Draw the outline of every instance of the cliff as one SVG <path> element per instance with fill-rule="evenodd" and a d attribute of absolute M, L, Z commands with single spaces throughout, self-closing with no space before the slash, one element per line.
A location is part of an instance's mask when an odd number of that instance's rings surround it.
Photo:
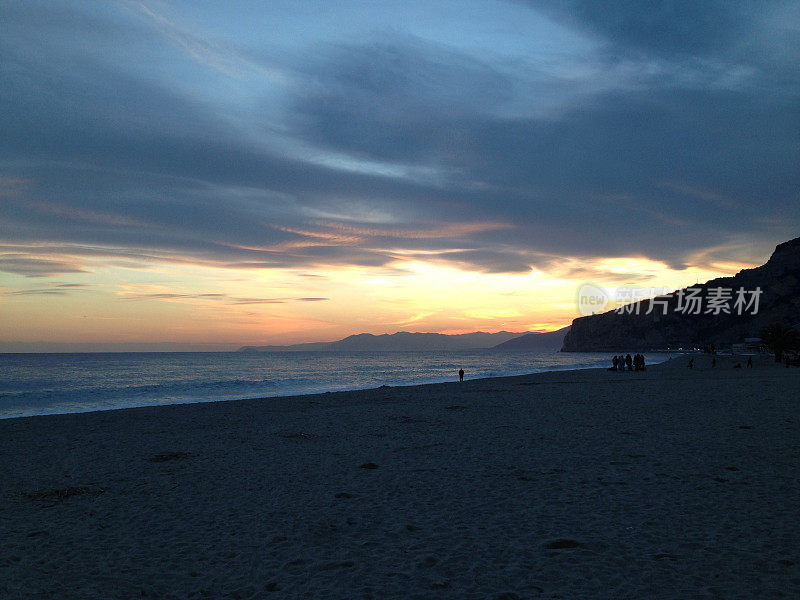
<path fill-rule="evenodd" d="M 702 348 L 709 344 L 722 348 L 756 335 L 765 326 L 777 322 L 787 325 L 800 325 L 800 237 L 777 246 L 767 263 L 756 268 L 742 270 L 733 277 L 719 278 L 665 296 L 666 314 L 663 305 L 656 303 L 649 314 L 651 300 L 644 300 L 633 305 L 630 314 L 619 314 L 614 311 L 575 319 L 564 340 L 562 351 L 629 351 L 669 348 Z M 751 308 L 739 311 L 735 306 L 736 292 L 741 288 L 749 292 L 761 288 L 757 313 Z M 716 287 L 732 291 L 729 306 L 730 313 L 709 311 L 708 299 L 714 295 Z M 694 294 L 704 300 L 700 314 L 693 314 L 689 311 L 681 312 L 678 307 L 687 305 L 686 297 L 689 291 L 697 288 L 701 290 Z"/>
<path fill-rule="evenodd" d="M 562 347 L 565 335 L 569 329 L 569 325 L 556 331 L 542 333 L 530 332 L 497 345 L 491 350 L 507 352 L 556 352 Z"/>

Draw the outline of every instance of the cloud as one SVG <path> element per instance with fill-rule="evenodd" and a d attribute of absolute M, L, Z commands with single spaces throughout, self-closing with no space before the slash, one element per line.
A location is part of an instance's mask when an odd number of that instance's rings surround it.
<path fill-rule="evenodd" d="M 161 300 L 170 301 L 203 300 L 231 305 L 281 304 L 292 302 L 316 302 L 329 300 L 329 298 L 319 297 L 289 297 L 265 298 L 237 297 L 222 293 L 166 292 L 158 292 L 136 291 L 132 289 L 127 289 L 118 293 L 119 297 L 126 300 Z"/>
<path fill-rule="evenodd" d="M 88 272 L 77 264 L 57 259 L 34 258 L 22 255 L 8 254 L 2 254 L 0 257 L 0 271 L 32 277 L 47 277 L 69 273 L 83 273 Z"/>
<path fill-rule="evenodd" d="M 391 325 L 403 325 L 403 326 L 423 320 L 437 313 L 433 312 L 419 312 L 409 318 L 391 323 Z"/>
<path fill-rule="evenodd" d="M 24 289 L 10 291 L 4 292 L 0 292 L 0 295 L 15 296 L 58 295 L 66 295 L 75 291 L 80 291 L 91 286 L 86 284 L 74 283 L 63 283 L 59 284 L 52 284 L 48 287 Z"/>
<path fill-rule="evenodd" d="M 774 24 L 787 4 L 770 1 L 757 10 L 739 3 L 527 3 L 531 8 L 597 40 L 584 55 L 542 60 L 498 37 L 493 53 L 396 30 L 348 38 L 321 35 L 262 63 L 281 72 L 281 83 L 256 75 L 265 48 L 243 46 L 217 31 L 212 37 L 160 14 L 57 2 L 47 11 L 28 3 L 12 3 L 5 16 L 10 34 L 0 39 L 0 111 L 5 117 L 0 144 L 0 270 L 40 277 L 87 270 L 95 263 L 135 266 L 169 263 L 241 269 L 312 269 L 333 266 L 399 269 L 404 259 L 439 260 L 474 271 L 519 273 L 555 267 L 543 257 L 643 256 L 678 267 L 711 257 L 704 249 L 716 247 L 714 261 L 747 255 L 757 263 L 769 245 L 795 236 L 800 220 L 799 185 L 797 47 L 790 29 Z"/>
<path fill-rule="evenodd" d="M 7 292 L 2 295 L 12 296 L 45 295 L 65 295 L 67 292 L 63 290 L 46 288 L 41 288 L 37 289 L 17 290 L 11 292 Z"/>
<path fill-rule="evenodd" d="M 472 120 L 477 116 L 492 113 L 511 99 L 513 82 L 509 77 L 469 56 L 416 39 L 397 38 L 390 41 L 344 45 L 325 48 L 324 60 L 301 66 L 307 70 L 310 85 L 293 99 L 291 122 L 298 133 L 314 144 L 372 160 L 398 160 L 414 164 L 422 161 L 445 162 L 449 155 L 461 153 L 460 143 L 470 141 L 462 137 L 456 123 L 460 119 Z M 352 118 L 359 113 L 360 119 Z"/>
<path fill-rule="evenodd" d="M 561 21 L 599 35 L 616 44 L 668 56 L 676 54 L 710 54 L 719 52 L 733 44 L 750 30 L 753 20 L 757 19 L 772 7 L 778 7 L 785 2 L 762 2 L 758 5 L 724 0 L 707 0 L 700 2 L 693 0 L 672 0 L 666 3 L 655 0 L 613 0 L 600 3 L 589 0 L 567 0 L 555 3 L 542 0 L 530 0 L 526 3 Z"/>
<path fill-rule="evenodd" d="M 415 253 L 409 255 L 420 260 L 427 260 L 437 262 L 442 262 L 468 270 L 475 270 L 488 273 L 529 273 L 536 259 L 521 253 L 507 252 L 485 249 L 477 249 L 475 250 L 454 250 L 438 252 Z"/>

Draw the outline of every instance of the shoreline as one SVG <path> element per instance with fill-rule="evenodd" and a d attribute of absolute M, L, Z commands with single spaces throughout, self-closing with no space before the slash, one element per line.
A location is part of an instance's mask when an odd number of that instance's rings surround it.
<path fill-rule="evenodd" d="M 8 417 L 0 417 L 0 422 L 9 420 L 30 419 L 35 419 L 43 417 L 60 417 L 70 415 L 82 415 L 98 413 L 110 413 L 122 411 L 154 410 L 164 408 L 183 406 L 193 406 L 209 404 L 249 403 L 275 401 L 280 403 L 316 399 L 329 399 L 335 396 L 347 396 L 355 394 L 392 390 L 418 388 L 433 388 L 437 386 L 461 385 L 473 382 L 486 382 L 496 380 L 500 381 L 566 372 L 597 371 L 604 371 L 608 369 L 597 367 L 583 367 L 581 368 L 571 368 L 525 373 L 471 378 L 467 378 L 462 382 L 455 380 L 389 385 L 387 384 L 375 387 L 342 389 L 326 391 L 270 396 L 249 396 L 240 398 L 204 400 L 168 403 L 126 407 L 119 407 L 57 413 L 48 413 Z"/>
<path fill-rule="evenodd" d="M 397 388 L 444 384 L 456 381 L 457 374 L 450 378 L 437 378 L 433 381 L 424 379 L 418 382 L 394 384 L 386 384 L 374 387 L 349 387 L 345 388 L 294 393 L 280 393 L 276 395 L 264 396 L 244 395 L 240 397 L 219 398 L 192 400 L 184 399 L 171 402 L 162 402 L 154 400 L 152 404 L 144 404 L 136 406 L 114 406 L 106 408 L 89 408 L 85 410 L 65 410 L 61 412 L 47 412 L 8 416 L 0 415 L 0 421 L 11 419 L 18 419 L 69 414 L 84 414 L 96 412 L 103 412 L 141 408 L 152 408 L 185 404 L 189 405 L 222 402 L 232 402 L 280 399 L 319 395 L 356 392 L 360 392 L 387 387 Z M 464 381 L 475 381 L 487 379 L 497 379 L 535 375 L 554 372 L 566 372 L 597 369 L 605 371 L 606 367 L 594 367 L 569 365 L 569 366 L 550 368 L 544 370 L 526 371 L 471 378 L 467 376 Z M 670 361 L 672 357 L 668 357 L 658 362 L 648 363 L 650 367 Z"/>

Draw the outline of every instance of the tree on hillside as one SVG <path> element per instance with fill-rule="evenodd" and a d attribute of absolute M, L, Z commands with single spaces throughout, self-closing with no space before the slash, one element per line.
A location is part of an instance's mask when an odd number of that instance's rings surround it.
<path fill-rule="evenodd" d="M 764 342 L 774 353 L 776 362 L 781 362 L 784 352 L 797 349 L 800 345 L 800 334 L 792 327 L 788 327 L 779 323 L 775 323 L 762 329 L 759 336 Z"/>

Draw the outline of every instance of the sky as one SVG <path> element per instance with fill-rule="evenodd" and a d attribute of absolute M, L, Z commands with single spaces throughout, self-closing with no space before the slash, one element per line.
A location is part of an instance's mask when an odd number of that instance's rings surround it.
<path fill-rule="evenodd" d="M 776 244 L 800 236 L 800 5 L 795 1 L 458 1 L 241 2 L 0 0 L 0 351 L 111 350 L 216 350 L 248 345 L 334 340 L 358 332 L 553 331 L 577 318 L 576 293 L 581 285 L 675 289 L 764 263 Z"/>

